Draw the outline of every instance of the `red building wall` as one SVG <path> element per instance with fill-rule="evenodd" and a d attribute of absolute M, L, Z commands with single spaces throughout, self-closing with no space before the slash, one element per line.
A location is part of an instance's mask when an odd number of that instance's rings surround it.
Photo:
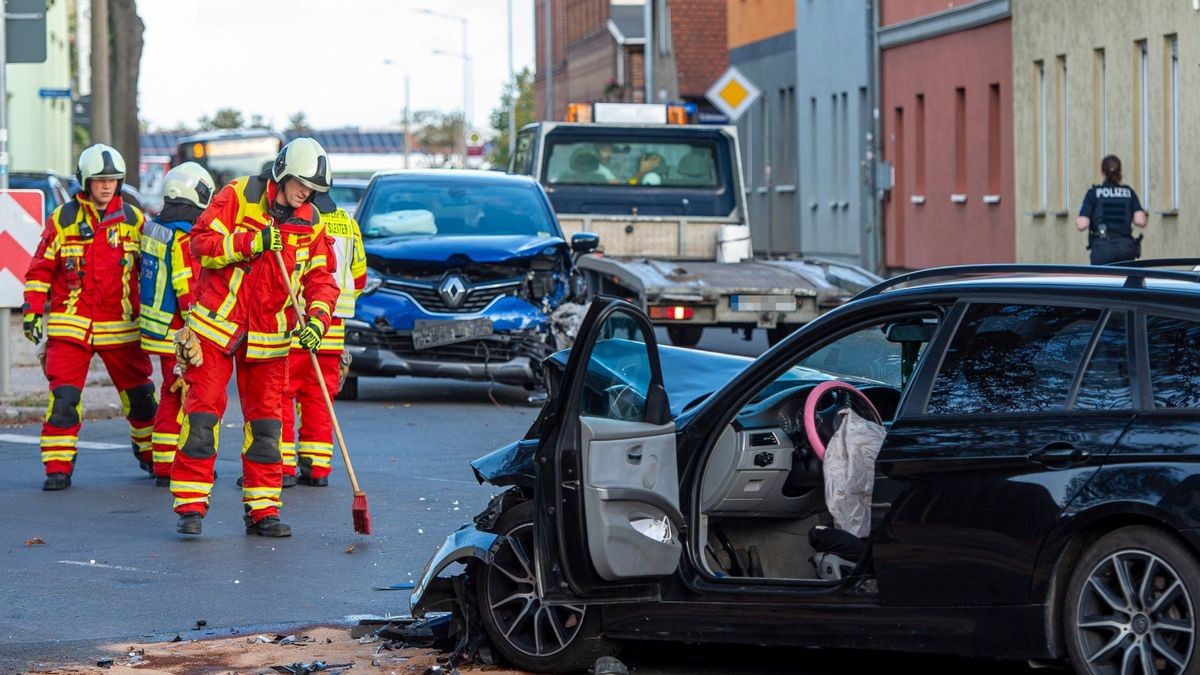
<path fill-rule="evenodd" d="M 880 12 L 880 25 L 885 26 L 906 21 L 973 3 L 977 0 L 883 0 Z"/>
<path fill-rule="evenodd" d="M 1012 76 L 1011 20 L 1007 20 L 884 50 L 881 56 L 883 156 L 895 166 L 895 184 L 885 200 L 886 263 L 890 268 L 907 269 L 977 262 L 1012 262 L 1015 257 L 1015 231 L 1011 86 Z M 965 203 L 954 203 L 951 195 L 965 195 Z M 985 203 L 985 195 L 999 198 L 998 203 Z M 924 197 L 924 203 L 914 203 L 913 197 Z"/>

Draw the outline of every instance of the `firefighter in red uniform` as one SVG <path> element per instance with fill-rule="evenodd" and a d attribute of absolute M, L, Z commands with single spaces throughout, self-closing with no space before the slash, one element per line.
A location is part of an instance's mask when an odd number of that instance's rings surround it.
<path fill-rule="evenodd" d="M 46 475 L 43 490 L 63 490 L 71 485 L 81 418 L 81 393 L 93 354 L 99 354 L 120 396 L 131 430 L 133 450 L 144 470 L 150 469 L 151 435 L 156 409 L 154 385 L 150 382 L 151 363 L 139 345 L 139 255 L 144 216 L 136 207 L 123 202 L 119 191 L 125 175 L 125 162 L 119 153 L 109 145 L 97 144 L 85 149 L 79 157 L 77 175 L 82 191 L 52 213 L 26 275 L 23 324 L 25 336 L 34 343 L 41 342 L 43 314 L 49 309 L 46 325 L 48 339 L 45 369 L 50 388 L 49 403 L 41 434 L 41 453 Z"/>
<path fill-rule="evenodd" d="M 215 183 L 208 171 L 195 162 L 185 162 L 167 172 L 163 184 L 164 208 L 156 219 L 146 223 L 142 238 L 140 342 L 144 351 L 159 356 L 162 379 L 159 404 L 152 435 L 153 471 L 157 487 L 169 486 L 171 468 L 177 448 L 181 423 L 183 388 L 173 345 L 174 333 L 183 327 L 192 301 L 191 287 L 199 273 L 199 266 L 190 251 L 190 230 L 215 193 Z"/>
<path fill-rule="evenodd" d="M 320 229 L 316 199 L 333 210 L 328 198 L 330 174 L 327 154 L 315 140 L 301 137 L 285 145 L 269 170 L 259 176 L 238 178 L 222 188 L 191 230 L 191 249 L 202 267 L 187 325 L 175 334 L 176 351 L 185 362 L 184 378 L 189 390 L 184 402 L 184 421 L 170 479 L 180 534 L 198 535 L 209 504 L 220 422 L 227 403 L 226 388 L 236 362 L 238 391 L 245 423 L 242 448 L 243 498 L 247 534 L 277 537 L 291 536 L 291 528 L 279 520 L 282 467 L 280 449 L 282 402 L 293 330 L 301 322 L 296 338 L 305 349 L 317 349 L 330 324 L 338 290 L 329 268 L 330 240 Z M 304 287 L 305 316 L 297 317 L 298 308 L 290 307 L 288 284 Z M 285 280 L 274 256 L 280 252 L 291 278 Z"/>
<path fill-rule="evenodd" d="M 333 432 L 332 420 L 320 390 L 308 351 L 294 339 L 289 359 L 289 379 L 283 407 L 283 454 L 285 487 L 290 477 L 302 484 L 318 487 L 327 486 L 331 468 Z M 339 391 L 344 346 L 345 319 L 353 316 L 356 299 L 365 285 L 367 265 L 360 227 L 344 209 L 338 208 L 334 212 L 322 214 L 320 227 L 331 237 L 334 254 L 330 262 L 339 290 L 333 321 L 316 354 L 322 377 L 330 394 Z M 300 426 L 298 444 L 295 423 L 297 406 Z M 297 478 L 297 451 L 299 455 L 299 474 Z"/>

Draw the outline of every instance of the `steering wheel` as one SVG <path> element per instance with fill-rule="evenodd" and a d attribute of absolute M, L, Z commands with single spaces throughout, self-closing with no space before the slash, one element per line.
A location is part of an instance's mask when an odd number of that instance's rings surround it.
<path fill-rule="evenodd" d="M 871 401 L 860 391 L 848 383 L 837 381 L 826 381 L 817 385 L 804 401 L 803 421 L 808 441 L 817 457 L 823 461 L 827 444 L 837 430 L 839 413 L 847 407 L 881 425 L 882 419 Z M 832 403 L 822 408 L 818 407 L 823 398 L 833 398 Z"/>

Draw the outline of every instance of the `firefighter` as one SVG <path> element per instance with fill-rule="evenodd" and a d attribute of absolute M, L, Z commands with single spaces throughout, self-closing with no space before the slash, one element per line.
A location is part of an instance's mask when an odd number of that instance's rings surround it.
<path fill-rule="evenodd" d="M 159 405 L 152 436 L 152 463 L 156 486 L 164 487 L 170 484 L 170 472 L 179 438 L 182 407 L 182 381 L 172 341 L 176 331 L 184 326 L 192 300 L 191 286 L 200 269 L 190 251 L 190 232 L 196 220 L 211 201 L 215 190 L 215 183 L 207 170 L 195 162 L 186 162 L 173 168 L 165 175 L 163 185 L 164 206 L 160 216 L 146 224 L 142 239 L 141 310 L 140 325 L 142 350 L 158 356 L 162 381 Z"/>
<path fill-rule="evenodd" d="M 44 369 L 49 381 L 49 402 L 41 434 L 41 455 L 46 475 L 43 490 L 63 490 L 71 485 L 76 456 L 76 444 L 81 421 L 81 394 L 93 354 L 99 354 L 118 392 L 130 427 L 133 451 L 144 471 L 151 469 L 151 434 L 157 406 L 149 359 L 139 346 L 139 309 L 138 288 L 140 244 L 145 216 L 137 208 L 124 202 L 120 193 L 125 174 L 125 161 L 114 148 L 99 143 L 84 150 L 79 157 L 76 175 L 82 190 L 51 214 L 28 270 L 24 290 L 23 325 L 26 338 L 39 344 L 43 333 L 43 315 L 46 311 L 47 356 Z"/>
<path fill-rule="evenodd" d="M 332 248 L 327 234 L 319 230 L 318 207 L 333 210 L 327 195 L 330 184 L 329 159 L 320 144 L 310 138 L 298 138 L 287 144 L 264 174 L 237 178 L 220 190 L 191 231 L 191 249 L 201 266 L 187 323 L 175 336 L 177 352 L 185 362 L 184 379 L 188 387 L 178 450 L 170 473 L 179 533 L 198 536 L 209 504 L 220 423 L 227 404 L 226 387 L 236 364 L 238 392 L 244 420 L 242 451 L 243 499 L 246 533 L 274 537 L 290 537 L 292 529 L 279 519 L 282 467 L 279 442 L 282 428 L 282 400 L 294 327 L 301 347 L 316 350 L 329 326 L 339 290 L 327 265 Z M 290 307 L 288 284 L 304 287 L 305 316 L 298 316 L 299 308 Z M 285 278 L 276 260 L 281 253 L 290 278 Z"/>
<path fill-rule="evenodd" d="M 333 435 L 332 420 L 320 389 L 308 351 L 294 338 L 290 355 L 288 387 L 283 405 L 283 436 L 284 486 L 295 482 L 316 487 L 327 487 L 333 451 Z M 348 355 L 344 353 L 345 319 L 354 316 L 355 302 L 366 282 L 366 260 L 360 228 L 357 223 L 343 208 L 321 215 L 321 228 L 332 237 L 334 257 L 329 262 L 339 289 L 332 323 L 316 353 L 322 379 L 331 395 L 340 389 L 344 361 Z M 298 447 L 295 426 L 296 415 L 299 419 Z M 297 451 L 299 455 L 299 473 L 297 477 Z"/>

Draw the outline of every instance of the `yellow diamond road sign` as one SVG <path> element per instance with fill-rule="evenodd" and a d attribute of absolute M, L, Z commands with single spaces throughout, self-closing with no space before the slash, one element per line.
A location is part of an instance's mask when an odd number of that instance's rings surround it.
<path fill-rule="evenodd" d="M 736 67 L 730 66 L 726 72 L 712 85 L 706 93 L 706 98 L 732 121 L 736 121 L 761 95 L 761 90 Z"/>

